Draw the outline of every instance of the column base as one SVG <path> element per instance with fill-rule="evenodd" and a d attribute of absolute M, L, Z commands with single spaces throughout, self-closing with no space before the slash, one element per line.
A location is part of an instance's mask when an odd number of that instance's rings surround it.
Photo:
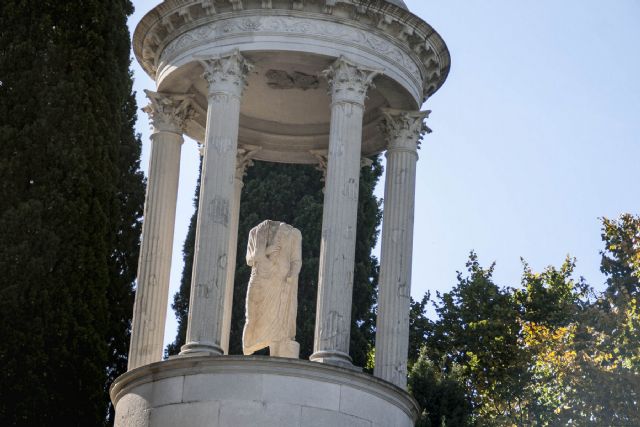
<path fill-rule="evenodd" d="M 198 343 L 189 343 L 181 347 L 181 350 L 179 356 L 188 356 L 192 357 L 203 356 L 222 356 L 224 352 L 220 345 L 214 344 L 202 343 L 196 342 Z"/>
<path fill-rule="evenodd" d="M 351 357 L 347 354 L 342 352 L 336 351 L 319 351 L 312 354 L 309 359 L 310 361 L 335 366 L 352 370 L 358 372 L 362 372 L 362 368 L 357 366 L 353 365 Z"/>

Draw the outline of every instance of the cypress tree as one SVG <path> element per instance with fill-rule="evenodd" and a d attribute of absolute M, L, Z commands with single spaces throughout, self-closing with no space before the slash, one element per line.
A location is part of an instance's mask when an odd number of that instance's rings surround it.
<path fill-rule="evenodd" d="M 128 0 L 106 2 L 97 0 L 69 1 L 3 0 L 0 4 L 0 269 L 0 425 L 24 426 L 41 425 L 95 426 L 107 424 L 109 382 L 124 369 L 126 357 L 143 198 L 143 181 L 138 166 L 140 139 L 133 134 L 136 105 L 131 93 L 129 41 L 126 19 L 133 9 Z"/>
<path fill-rule="evenodd" d="M 284 221 L 299 229 L 303 235 L 302 249 L 303 265 L 299 277 L 297 331 L 296 338 L 301 344 L 301 358 L 309 358 L 313 349 L 318 269 L 322 223 L 323 185 L 321 173 L 307 165 L 291 165 L 256 162 L 254 166 L 248 169 L 241 202 L 233 310 L 231 327 L 230 354 L 242 354 L 242 332 L 245 320 L 244 305 L 250 272 L 244 257 L 250 229 L 265 219 Z M 376 159 L 372 166 L 361 169 L 353 304 L 352 311 L 351 354 L 357 366 L 365 366 L 368 352 L 373 345 L 375 318 L 374 308 L 378 274 L 378 260 L 370 254 L 376 245 L 381 217 L 380 202 L 372 193 L 382 172 L 382 168 Z M 185 266 L 180 290 L 175 296 L 173 305 L 179 324 L 176 340 L 168 349 L 170 354 L 175 354 L 184 342 L 186 330 L 194 238 L 197 212 L 193 216 L 184 249 Z"/>

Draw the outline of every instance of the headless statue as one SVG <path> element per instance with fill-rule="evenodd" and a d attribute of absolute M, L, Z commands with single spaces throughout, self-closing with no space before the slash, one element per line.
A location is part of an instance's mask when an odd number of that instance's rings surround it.
<path fill-rule="evenodd" d="M 298 276 L 301 266 L 301 234 L 299 230 L 283 222 L 267 220 L 250 230 L 246 257 L 247 263 L 252 269 L 246 297 L 246 321 L 243 333 L 243 353 L 248 356 L 258 350 L 269 347 L 271 356 L 294 358 L 299 358 L 299 344 L 295 341 L 296 327 Z"/>

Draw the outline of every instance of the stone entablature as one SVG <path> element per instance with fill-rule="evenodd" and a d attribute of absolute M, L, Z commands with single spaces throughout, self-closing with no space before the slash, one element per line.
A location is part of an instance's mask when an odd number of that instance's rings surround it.
<path fill-rule="evenodd" d="M 180 53 L 202 44 L 210 43 L 212 39 L 232 39 L 248 35 L 279 35 L 321 40 L 329 38 L 335 42 L 344 46 L 351 45 L 373 54 L 377 52 L 396 61 L 404 73 L 412 77 L 414 90 L 409 89 L 418 102 L 426 99 L 444 83 L 450 69 L 450 56 L 443 40 L 427 23 L 403 8 L 382 0 L 365 1 L 360 0 L 167 0 L 148 13 L 137 27 L 134 36 L 134 50 L 138 60 L 152 77 L 157 78 L 164 72 L 163 67 L 173 67 Z M 418 95 L 415 88 L 421 89 Z"/>

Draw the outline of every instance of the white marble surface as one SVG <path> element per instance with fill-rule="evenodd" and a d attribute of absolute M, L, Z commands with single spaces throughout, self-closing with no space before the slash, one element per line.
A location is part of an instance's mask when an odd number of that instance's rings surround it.
<path fill-rule="evenodd" d="M 207 128 L 201 182 L 200 204 L 198 214 L 193 271 L 186 343 L 181 350 L 181 354 L 206 353 L 213 355 L 222 355 L 222 330 L 229 251 L 229 242 L 231 238 L 231 206 L 234 195 L 234 184 L 236 173 L 236 159 L 238 147 L 238 133 L 241 97 L 246 83 L 246 77 L 251 67 L 237 50 L 221 56 L 203 61 L 208 88 Z"/>
<path fill-rule="evenodd" d="M 202 113 L 200 117 L 189 124 L 186 134 L 197 141 L 204 140 L 207 93 L 199 63 L 202 59 L 218 56 L 236 48 L 257 67 L 248 77 L 249 83 L 241 110 L 239 135 L 241 143 L 263 147 L 255 159 L 264 161 L 313 164 L 317 161 L 310 151 L 328 150 L 330 123 L 326 83 L 316 77 L 336 58 L 343 54 L 364 67 L 383 71 L 374 90 L 370 91 L 365 110 L 362 137 L 362 156 L 370 156 L 385 151 L 385 141 L 377 130 L 381 107 L 415 109 L 442 85 L 448 74 L 450 66 L 449 53 L 439 35 L 426 23 L 402 7 L 375 1 L 365 6 L 353 0 L 319 0 L 263 2 L 252 0 L 233 4 L 227 0 L 166 0 L 146 15 L 135 30 L 134 50 L 138 60 L 155 81 L 160 90 L 193 94 Z"/>
<path fill-rule="evenodd" d="M 270 220 L 265 220 L 250 230 L 246 256 L 246 262 L 252 269 L 248 286 L 245 310 L 246 318 L 243 334 L 243 351 L 246 356 L 269 346 L 270 356 L 299 358 L 299 344 L 295 342 L 297 313 L 298 277 L 302 264 L 302 257 L 301 253 L 302 237 L 299 230 L 283 222 Z"/>
<path fill-rule="evenodd" d="M 225 355 L 229 353 L 229 344 L 232 314 L 237 252 L 239 217 L 242 187 L 244 187 L 243 178 L 246 173 L 247 168 L 253 165 L 252 159 L 256 153 L 260 151 L 259 147 L 244 146 L 239 148 L 236 158 L 236 172 L 234 182 L 234 193 L 231 205 L 231 215 L 230 234 L 228 252 L 228 265 L 226 275 L 222 327 L 221 346 Z"/>
<path fill-rule="evenodd" d="M 351 307 L 353 288 L 359 183 L 361 162 L 362 125 L 365 99 L 368 91 L 379 72 L 362 67 L 340 56 L 325 73 L 332 95 L 331 114 L 331 127 L 326 178 L 320 253 L 314 351 L 309 360 L 326 363 L 344 365 L 352 364 L 349 354 Z"/>
<path fill-rule="evenodd" d="M 116 427 L 174 427 L 178 425 L 216 427 L 247 427 L 251 426 L 286 427 L 330 426 L 335 427 L 411 427 L 418 415 L 418 406 L 407 393 L 396 387 L 368 375 L 330 366 L 304 361 L 262 357 L 214 357 L 180 358 L 162 362 L 135 370 L 118 379 L 111 390 L 111 396 L 116 408 Z"/>
<path fill-rule="evenodd" d="M 181 147 L 183 143 L 182 133 L 187 121 L 191 119 L 195 113 L 191 104 L 191 97 L 180 95 L 168 95 L 148 91 L 148 96 L 151 102 L 144 110 L 150 115 L 152 126 L 152 148 L 146 194 L 142 238 L 138 268 L 137 281 L 128 364 L 129 369 L 162 360 L 165 321 L 167 312 L 170 273 L 180 167 Z"/>
<path fill-rule="evenodd" d="M 406 388 L 409 332 L 409 322 L 415 198 L 417 150 L 420 138 L 427 129 L 423 122 L 430 112 L 390 110 L 382 110 L 385 117 L 383 129 L 388 140 L 389 148 L 386 154 L 385 203 L 382 232 L 382 241 L 376 333 L 375 375 L 402 388 Z"/>

